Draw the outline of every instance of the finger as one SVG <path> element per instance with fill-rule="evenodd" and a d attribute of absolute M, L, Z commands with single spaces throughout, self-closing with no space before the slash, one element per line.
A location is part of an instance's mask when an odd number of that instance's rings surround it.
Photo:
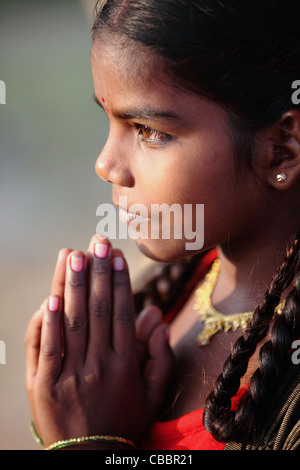
<path fill-rule="evenodd" d="M 144 376 L 147 387 L 151 415 L 155 416 L 163 402 L 164 397 L 173 372 L 174 364 L 174 357 L 171 349 L 169 345 L 169 329 L 168 325 L 162 323 L 154 330 L 149 340 L 149 352 L 150 358 L 147 363 Z"/>
<path fill-rule="evenodd" d="M 61 334 L 62 312 L 62 302 L 60 298 L 56 296 L 50 296 L 47 307 L 44 312 L 41 331 L 40 352 L 39 356 L 38 371 L 39 380 L 45 385 L 50 385 L 55 384 L 60 373 L 62 365 L 62 347 Z"/>
<path fill-rule="evenodd" d="M 158 307 L 153 305 L 154 306 L 149 306 L 144 308 L 140 313 L 137 318 L 135 323 L 137 340 L 143 343 L 148 344 L 149 339 L 154 330 L 163 320 L 163 316 L 161 311 Z"/>
<path fill-rule="evenodd" d="M 90 285 L 88 305 L 89 315 L 89 340 L 87 356 L 94 357 L 111 347 L 111 321 L 112 299 L 111 291 L 112 287 L 112 260 L 111 256 L 112 252 L 112 248 L 110 242 L 106 239 L 95 238 L 92 247 L 93 252 L 90 261 Z"/>
<path fill-rule="evenodd" d="M 65 281 L 66 269 L 66 265 L 67 259 L 72 250 L 68 248 L 64 248 L 59 252 L 52 280 L 50 291 L 50 296 L 57 296 L 63 299 L 64 295 Z"/>
<path fill-rule="evenodd" d="M 101 243 L 106 242 L 110 244 L 111 247 L 111 244 L 109 240 L 106 236 L 99 234 L 94 234 L 90 240 L 88 248 L 86 254 L 87 260 L 89 264 L 90 265 L 95 254 L 95 246 L 97 243 Z"/>
<path fill-rule="evenodd" d="M 28 325 L 25 337 L 25 362 L 26 366 L 25 371 L 25 384 L 30 406 L 32 418 L 36 424 L 37 423 L 34 403 L 34 387 L 36 375 L 37 374 L 40 351 L 41 333 L 44 310 L 49 299 L 45 299 L 38 310 L 33 315 Z"/>
<path fill-rule="evenodd" d="M 67 261 L 64 300 L 64 351 L 65 361 L 75 365 L 78 363 L 82 364 L 85 359 L 87 339 L 87 310 L 86 306 L 87 298 L 86 273 L 85 271 L 86 265 L 85 255 L 79 251 L 73 251 L 68 256 Z"/>
<path fill-rule="evenodd" d="M 163 320 L 163 316 L 161 311 L 158 307 L 154 306 L 150 306 L 144 308 L 137 317 L 135 323 L 137 343 L 140 363 L 142 370 L 144 369 L 144 363 L 148 358 L 148 346 L 149 340 L 153 332 L 159 325 Z"/>
<path fill-rule="evenodd" d="M 44 302 L 40 307 L 34 314 L 31 318 L 26 331 L 25 340 L 25 351 L 26 373 L 25 372 L 27 390 L 31 388 L 32 382 L 36 374 L 37 370 L 40 351 L 41 332 L 43 316 L 44 312 Z"/>
<path fill-rule="evenodd" d="M 97 242 L 101 242 L 100 243 L 105 241 L 109 242 L 109 239 L 104 235 L 99 234 L 94 234 L 90 240 L 88 248 L 88 254 L 89 252 L 92 256 L 94 253 L 94 246 Z"/>
<path fill-rule="evenodd" d="M 136 342 L 134 315 L 133 299 L 129 275 L 127 264 L 123 256 L 120 254 L 114 256 L 112 261 L 113 273 L 113 337 L 113 345 L 115 352 L 119 355 L 128 356 L 135 350 Z"/>

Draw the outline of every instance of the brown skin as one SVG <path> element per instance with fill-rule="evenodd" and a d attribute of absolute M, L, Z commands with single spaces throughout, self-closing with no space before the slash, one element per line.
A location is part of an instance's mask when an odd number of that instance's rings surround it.
<path fill-rule="evenodd" d="M 120 54 L 117 47 L 95 42 L 92 52 L 92 68 L 96 98 L 106 111 L 111 125 L 108 140 L 96 163 L 97 175 L 113 184 L 113 199 L 117 204 L 119 196 L 126 196 L 129 204 L 142 203 L 149 209 L 152 203 L 205 204 L 205 242 L 203 250 L 217 245 L 223 267 L 211 300 L 222 313 L 242 312 L 255 308 L 284 252 L 287 241 L 299 226 L 300 128 L 300 112 L 293 110 L 287 112 L 278 124 L 259 133 L 255 141 L 252 169 L 243 168 L 241 175 L 237 174 L 227 114 L 223 108 L 190 92 L 177 89 L 157 68 L 151 76 L 151 55 L 148 59 L 149 72 L 141 78 L 132 57 L 138 57 L 138 52 L 129 57 Z M 64 250 L 60 253 L 50 293 L 64 299 L 64 313 L 61 299 L 59 312 L 49 312 L 45 303 L 31 321 L 26 337 L 27 387 L 34 420 L 38 429 L 46 443 L 81 435 L 102 434 L 121 435 L 137 441 L 159 408 L 171 371 L 172 359 L 160 313 L 157 309 L 148 309 L 135 326 L 130 284 L 127 267 L 117 274 L 120 282 L 115 282 L 110 259 L 121 252 L 111 251 L 109 258 L 100 261 L 93 253 L 94 242 L 111 243 L 96 236 L 92 240 L 86 256 L 86 265 L 91 264 L 90 274 L 72 272 L 69 262 L 71 250 Z M 171 343 L 177 363 L 172 395 L 165 404 L 166 412 L 164 419 L 179 416 L 202 406 L 215 378 L 220 372 L 233 342 L 241 332 L 219 333 L 207 347 L 199 348 L 195 342 L 201 326 L 193 309 L 194 297 L 193 293 L 176 319 L 171 325 Z M 137 240 L 142 251 L 152 258 L 170 262 L 191 254 L 185 248 L 185 240 L 149 240 Z M 141 116 L 149 107 L 176 115 L 176 119 Z M 276 174 L 284 170 L 288 181 L 283 185 L 276 181 Z M 60 340 L 60 318 L 64 321 L 63 345 Z M 113 448 L 114 444 L 98 444 L 95 448 Z M 110 306 L 112 297 L 118 300 L 112 312 Z M 246 381 L 257 360 L 253 358 Z M 65 347 L 65 358 L 61 358 L 61 347 Z M 140 116 L 130 117 L 132 110 Z M 150 358 L 146 359 L 145 351 L 150 352 Z M 142 378 L 139 372 L 142 363 L 143 369 Z"/>
<path fill-rule="evenodd" d="M 167 342 L 166 327 L 162 322 L 161 313 L 156 307 L 147 308 L 135 325 L 128 268 L 124 259 L 124 269 L 116 272 L 111 265 L 114 257 L 123 257 L 120 250 L 113 250 L 109 241 L 96 235 L 92 239 L 87 253 L 65 249 L 60 251 L 53 279 L 50 295 L 61 298 L 58 311 L 49 311 L 47 298 L 30 321 L 25 339 L 26 351 L 26 384 L 34 422 L 39 434 L 47 445 L 57 441 L 79 436 L 102 435 L 121 436 L 138 443 L 148 421 L 157 412 L 172 365 L 172 356 Z M 83 256 L 90 269 L 88 283 L 86 271 L 72 272 L 70 261 L 72 256 Z M 104 260 L 94 255 L 94 245 L 98 242 L 110 245 L 110 252 Z M 119 444 L 100 442 L 92 445 L 98 448 L 114 448 Z M 60 333 L 63 322 L 63 341 Z M 86 295 L 90 298 L 86 306 Z M 144 368 L 140 374 L 141 364 Z"/>

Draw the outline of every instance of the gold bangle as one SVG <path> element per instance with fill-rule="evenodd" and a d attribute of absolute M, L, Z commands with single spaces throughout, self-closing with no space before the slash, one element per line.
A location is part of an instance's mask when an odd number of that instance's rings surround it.
<path fill-rule="evenodd" d="M 122 437 L 105 435 L 97 435 L 93 436 L 86 436 L 78 438 L 73 438 L 56 442 L 52 444 L 44 450 L 56 450 L 70 446 L 93 441 L 111 441 L 116 442 L 123 443 L 132 447 L 136 449 L 136 445 L 131 441 Z"/>

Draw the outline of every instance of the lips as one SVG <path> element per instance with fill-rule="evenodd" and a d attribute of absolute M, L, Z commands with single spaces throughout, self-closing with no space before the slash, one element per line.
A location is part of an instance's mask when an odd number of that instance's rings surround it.
<path fill-rule="evenodd" d="M 132 223 L 137 223 L 148 222 L 150 219 L 137 213 L 130 212 L 121 208 L 119 208 L 119 218 L 121 222 L 127 225 L 131 224 Z"/>

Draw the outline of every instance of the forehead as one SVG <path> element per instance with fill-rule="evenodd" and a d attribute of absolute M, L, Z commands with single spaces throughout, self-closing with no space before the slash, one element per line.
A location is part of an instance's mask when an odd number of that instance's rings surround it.
<path fill-rule="evenodd" d="M 109 34 L 108 36 L 98 37 L 94 42 L 92 48 L 92 63 L 106 63 L 116 68 L 121 75 L 125 74 L 126 77 L 134 76 L 136 80 L 138 73 L 142 80 L 147 80 L 151 79 L 154 70 L 159 64 L 159 69 L 162 69 L 163 61 L 147 47 L 143 45 L 117 35 Z"/>
<path fill-rule="evenodd" d="M 169 104 L 171 102 L 175 105 L 179 92 L 179 88 L 172 81 L 164 70 L 163 61 L 149 49 L 142 45 L 120 41 L 101 41 L 99 40 L 94 42 L 91 53 L 91 61 L 95 90 L 95 94 L 99 100 L 103 97 L 108 99 L 121 98 L 129 102 L 133 100 L 163 100 Z"/>
<path fill-rule="evenodd" d="M 116 38 L 112 38 L 110 41 L 106 39 L 102 40 L 98 39 L 93 44 L 91 54 L 91 61 L 94 84 L 94 93 L 98 103 L 105 102 L 106 109 L 111 111 L 113 115 L 121 115 L 125 116 L 128 109 L 142 110 L 157 109 L 160 115 L 166 114 L 176 116 L 178 122 L 183 123 L 191 129 L 199 127 L 199 123 L 206 123 L 205 126 L 214 125 L 217 130 L 219 125 L 222 131 L 228 124 L 228 116 L 224 109 L 218 105 L 191 91 L 179 87 L 170 77 L 165 70 L 165 65 L 162 59 L 145 46 Z"/>

